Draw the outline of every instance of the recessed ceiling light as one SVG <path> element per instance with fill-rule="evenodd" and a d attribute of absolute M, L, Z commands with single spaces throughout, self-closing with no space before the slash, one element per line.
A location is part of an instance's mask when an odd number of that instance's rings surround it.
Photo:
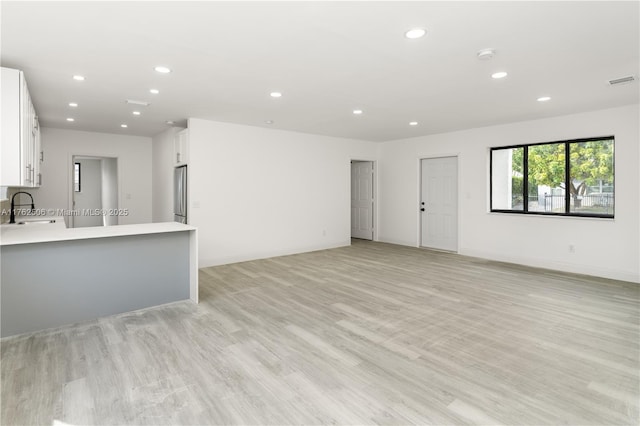
<path fill-rule="evenodd" d="M 405 37 L 411 39 L 415 39 L 423 37 L 426 33 L 426 30 L 421 28 L 416 28 L 409 30 L 405 33 Z"/>
<path fill-rule="evenodd" d="M 265 123 L 266 124 L 270 125 L 275 123 L 274 122 L 273 120 L 266 120 Z"/>
<path fill-rule="evenodd" d="M 173 125 L 174 123 L 174 121 L 171 121 L 169 120 L 165 122 L 167 125 Z"/>
<path fill-rule="evenodd" d="M 141 115 L 141 112 L 139 111 L 133 111 L 132 114 L 137 116 Z"/>
<path fill-rule="evenodd" d="M 159 94 L 159 90 L 157 89 L 150 89 L 149 92 L 153 94 Z"/>
<path fill-rule="evenodd" d="M 482 49 L 484 50 L 480 50 L 477 54 L 477 58 L 480 60 L 487 60 L 491 59 L 495 55 L 495 51 L 492 49 Z"/>
<path fill-rule="evenodd" d="M 359 115 L 363 114 L 363 110 L 358 109 L 354 109 L 356 110 L 353 110 L 353 114 L 358 115 Z"/>
<path fill-rule="evenodd" d="M 74 122 L 74 118 L 66 118 L 66 121 L 70 122 Z"/>
<path fill-rule="evenodd" d="M 412 126 L 417 126 L 418 124 L 418 122 L 416 121 L 413 121 L 409 122 L 409 125 Z"/>
<path fill-rule="evenodd" d="M 548 96 L 542 96 L 537 99 L 538 102 L 545 102 L 550 100 L 552 98 Z"/>
<path fill-rule="evenodd" d="M 126 128 L 129 126 L 126 124 L 121 124 L 120 127 L 122 128 Z"/>
<path fill-rule="evenodd" d="M 74 80 L 79 81 L 84 81 L 85 79 L 85 77 L 80 75 L 74 75 L 73 78 Z"/>
<path fill-rule="evenodd" d="M 72 102 L 68 104 L 70 108 L 71 107 L 73 108 L 78 107 L 78 104 L 74 102 Z"/>
<path fill-rule="evenodd" d="M 154 69 L 156 72 L 166 74 L 171 72 L 171 69 L 165 66 L 156 66 Z"/>
<path fill-rule="evenodd" d="M 492 78 L 495 79 L 499 79 L 503 78 L 507 76 L 507 72 L 501 71 L 502 72 L 497 72 L 491 75 Z"/>
<path fill-rule="evenodd" d="M 270 95 L 271 97 L 278 98 L 282 97 L 282 93 L 280 92 L 271 92 Z"/>

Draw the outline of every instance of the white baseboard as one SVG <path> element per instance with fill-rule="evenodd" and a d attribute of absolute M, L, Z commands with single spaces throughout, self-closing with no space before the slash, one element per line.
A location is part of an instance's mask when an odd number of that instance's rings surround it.
<path fill-rule="evenodd" d="M 460 248 L 458 252 L 461 255 L 476 257 L 484 259 L 510 263 L 565 272 L 581 274 L 636 283 L 640 283 L 640 274 L 629 271 L 623 271 L 588 265 L 575 264 L 545 259 L 515 256 L 465 248 Z M 229 256 L 206 259 L 199 259 L 198 267 L 200 268 L 241 262 L 310 252 L 347 246 L 351 245 L 351 238 L 346 240 L 319 245 L 307 246 L 262 252 L 247 253 L 242 255 Z M 406 241 L 390 239 L 381 236 L 379 242 L 412 247 L 416 247 L 415 241 Z"/>
<path fill-rule="evenodd" d="M 461 248 L 458 253 L 463 255 L 481 258 L 491 260 L 547 269 L 565 272 L 581 274 L 636 283 L 640 283 L 640 274 L 629 271 L 622 271 L 590 265 L 577 264 L 546 259 L 525 257 L 509 255 L 465 248 Z"/>
<path fill-rule="evenodd" d="M 240 255 L 216 257 L 217 258 L 199 259 L 198 266 L 200 268 L 229 264 L 261 259 L 298 254 L 329 249 L 348 246 L 352 243 L 350 238 L 346 240 L 319 245 L 306 246 L 269 251 L 248 253 Z"/>
<path fill-rule="evenodd" d="M 416 242 L 414 241 L 410 241 L 398 240 L 391 238 L 387 238 L 383 236 L 384 237 L 380 237 L 377 241 L 379 242 L 392 244 L 405 246 L 412 247 L 417 247 Z"/>

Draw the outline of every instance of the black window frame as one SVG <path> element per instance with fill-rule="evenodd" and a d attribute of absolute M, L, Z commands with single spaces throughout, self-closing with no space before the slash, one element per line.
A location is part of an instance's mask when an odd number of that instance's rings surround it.
<path fill-rule="evenodd" d="M 536 143 L 511 145 L 495 147 L 490 148 L 490 158 L 489 177 L 490 193 L 489 204 L 490 212 L 526 215 L 558 216 L 573 217 L 581 217 L 611 219 L 615 219 L 615 136 L 606 136 Z M 613 209 L 611 214 L 604 214 L 598 213 L 592 214 L 576 212 L 571 212 L 570 204 L 571 202 L 571 194 L 568 189 L 570 184 L 571 173 L 570 164 L 570 148 L 572 144 L 599 141 L 607 141 L 610 140 L 613 142 L 613 178 L 612 182 L 613 188 Z M 564 144 L 565 154 L 565 179 L 564 183 L 565 187 L 564 212 L 552 212 L 528 211 L 529 198 L 528 189 L 529 184 L 528 173 L 528 147 L 532 146 L 547 145 L 553 144 Z M 497 209 L 493 209 L 493 152 L 508 149 L 516 149 L 523 148 L 523 183 L 522 187 L 523 205 L 523 210 Z"/>

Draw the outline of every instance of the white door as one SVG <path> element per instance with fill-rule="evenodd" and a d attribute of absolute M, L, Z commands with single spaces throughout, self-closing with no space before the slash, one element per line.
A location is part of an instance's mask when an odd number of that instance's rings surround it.
<path fill-rule="evenodd" d="M 425 159 L 421 161 L 421 245 L 425 247 L 451 251 L 457 251 L 457 202 L 458 198 L 457 179 L 457 157 L 443 157 L 441 158 Z"/>
<path fill-rule="evenodd" d="M 373 162 L 369 161 L 353 161 L 351 164 L 351 237 L 370 240 L 374 239 L 373 238 Z"/>

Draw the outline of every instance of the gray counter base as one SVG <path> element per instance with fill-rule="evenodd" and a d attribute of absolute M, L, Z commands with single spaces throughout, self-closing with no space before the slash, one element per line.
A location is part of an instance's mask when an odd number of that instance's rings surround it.
<path fill-rule="evenodd" d="M 171 233 L 149 234 L 7 246 L 1 247 L 1 304 L 1 337 L 39 330 L 186 299 L 190 298 L 190 249 L 189 232 L 173 232 Z"/>

